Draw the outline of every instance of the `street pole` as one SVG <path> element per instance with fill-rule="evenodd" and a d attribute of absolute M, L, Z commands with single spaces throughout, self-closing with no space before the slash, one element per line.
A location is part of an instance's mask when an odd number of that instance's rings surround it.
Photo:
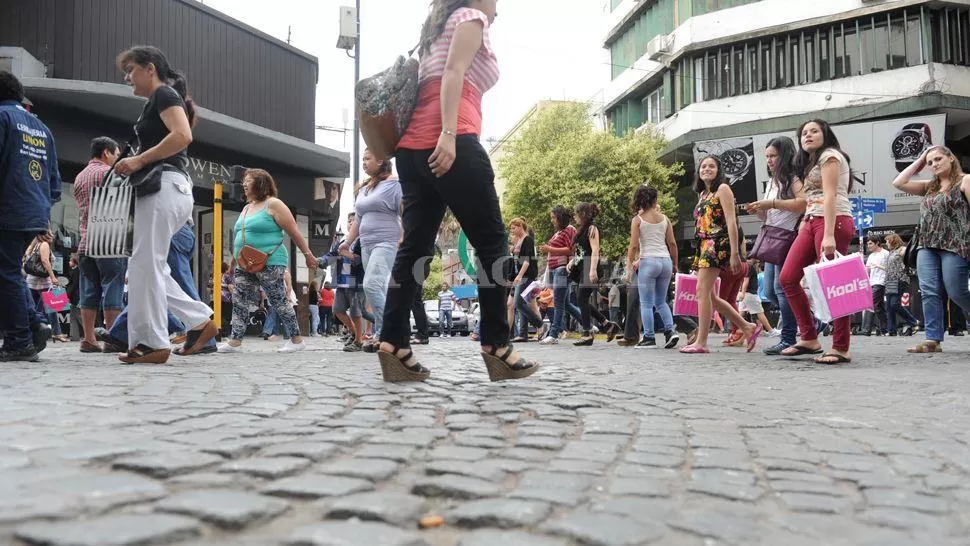
<path fill-rule="evenodd" d="M 356 0 L 356 38 L 354 48 L 355 73 L 354 80 L 354 101 L 353 143 L 352 182 L 354 188 L 359 180 L 360 158 L 360 139 L 359 116 L 356 106 L 356 86 L 360 79 L 360 14 L 361 4 L 360 0 Z"/>
<path fill-rule="evenodd" d="M 213 194 L 213 204 L 214 208 L 213 215 L 213 284 L 212 299 L 213 303 L 214 319 L 215 324 L 221 329 L 222 325 L 221 314 L 221 281 L 222 253 L 223 245 L 222 241 L 223 225 L 223 184 L 218 180 L 214 181 Z"/>

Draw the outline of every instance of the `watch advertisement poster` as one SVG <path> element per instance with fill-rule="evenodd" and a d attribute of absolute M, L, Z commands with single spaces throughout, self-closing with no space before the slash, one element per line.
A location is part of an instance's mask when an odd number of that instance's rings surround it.
<path fill-rule="evenodd" d="M 862 197 L 886 200 L 887 206 L 919 206 L 920 198 L 893 189 L 892 182 L 899 173 L 919 157 L 928 146 L 945 143 L 946 114 L 931 115 L 838 125 L 831 126 L 843 149 L 851 159 L 851 166 L 854 179 L 851 197 Z M 769 180 L 764 150 L 768 143 L 777 136 L 795 139 L 795 131 L 756 135 L 752 137 L 754 153 L 752 171 L 757 181 L 754 186 L 759 199 L 763 196 Z M 913 178 L 929 180 L 933 175 L 926 169 Z M 745 203 L 738 195 L 744 195 L 735 186 L 736 202 Z M 733 143 L 743 139 L 728 139 L 720 142 Z M 710 146 L 710 141 L 696 144 Z M 695 144 L 695 159 L 698 148 Z"/>
<path fill-rule="evenodd" d="M 724 177 L 732 188 L 736 203 L 748 203 L 756 200 L 759 194 L 755 169 L 754 154 L 754 141 L 752 137 L 737 138 L 709 141 L 701 141 L 694 143 L 693 155 L 695 168 L 703 158 L 712 155 L 719 157 Z"/>

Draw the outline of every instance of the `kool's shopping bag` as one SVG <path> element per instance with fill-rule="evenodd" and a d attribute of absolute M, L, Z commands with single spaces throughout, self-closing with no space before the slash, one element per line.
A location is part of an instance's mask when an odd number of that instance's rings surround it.
<path fill-rule="evenodd" d="M 696 276 L 692 274 L 683 274 L 677 273 L 675 281 L 675 286 L 673 314 L 698 317 L 697 292 L 697 284 L 698 280 Z M 719 277 L 715 282 L 714 292 L 719 291 L 720 285 Z"/>
<path fill-rule="evenodd" d="M 133 239 L 134 188 L 128 184 L 114 185 L 106 185 L 92 188 L 91 192 L 87 231 L 87 255 L 93 258 L 118 258 L 131 256 Z"/>
<path fill-rule="evenodd" d="M 806 282 L 815 307 L 817 317 L 826 322 L 865 310 L 873 310 L 872 291 L 862 255 L 857 252 L 844 257 L 837 252 L 834 259 L 829 259 L 823 255 L 819 263 L 804 268 Z"/>

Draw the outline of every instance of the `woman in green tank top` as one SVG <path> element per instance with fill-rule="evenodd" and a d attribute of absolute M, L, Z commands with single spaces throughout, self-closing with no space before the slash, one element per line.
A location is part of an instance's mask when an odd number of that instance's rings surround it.
<path fill-rule="evenodd" d="M 283 243 L 283 232 L 289 235 L 303 253 L 308 268 L 316 269 L 317 261 L 300 231 L 290 210 L 277 196 L 277 190 L 275 182 L 269 173 L 261 169 L 248 169 L 243 177 L 243 187 L 248 203 L 236 223 L 233 249 L 234 265 L 242 248 L 248 245 L 269 255 L 266 265 L 260 272 L 249 273 L 235 267 L 232 298 L 234 302 L 230 340 L 218 348 L 220 352 L 239 352 L 251 311 L 259 306 L 261 289 L 266 295 L 268 303 L 275 311 L 281 322 L 289 341 L 279 348 L 279 352 L 288 353 L 305 349 L 294 309 L 288 301 L 285 280 L 289 263 L 289 255 Z"/>

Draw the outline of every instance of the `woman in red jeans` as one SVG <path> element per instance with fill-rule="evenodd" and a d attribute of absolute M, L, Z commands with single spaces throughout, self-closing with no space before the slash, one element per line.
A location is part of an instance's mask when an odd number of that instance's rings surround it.
<path fill-rule="evenodd" d="M 792 308 L 801 336 L 801 341 L 781 352 L 782 356 L 795 356 L 822 353 L 815 322 L 807 295 L 801 285 L 804 268 L 817 262 L 822 255 L 830 257 L 837 252 L 845 255 L 855 233 L 851 203 L 848 196 L 852 185 L 849 157 L 841 150 L 838 140 L 828 124 L 821 120 L 811 120 L 802 125 L 798 132 L 799 150 L 795 160 L 795 171 L 804 181 L 803 188 L 807 203 L 804 219 L 781 272 L 780 282 Z M 851 315 L 834 320 L 833 326 L 833 349 L 814 360 L 821 364 L 836 364 L 852 362 L 849 355 Z"/>

